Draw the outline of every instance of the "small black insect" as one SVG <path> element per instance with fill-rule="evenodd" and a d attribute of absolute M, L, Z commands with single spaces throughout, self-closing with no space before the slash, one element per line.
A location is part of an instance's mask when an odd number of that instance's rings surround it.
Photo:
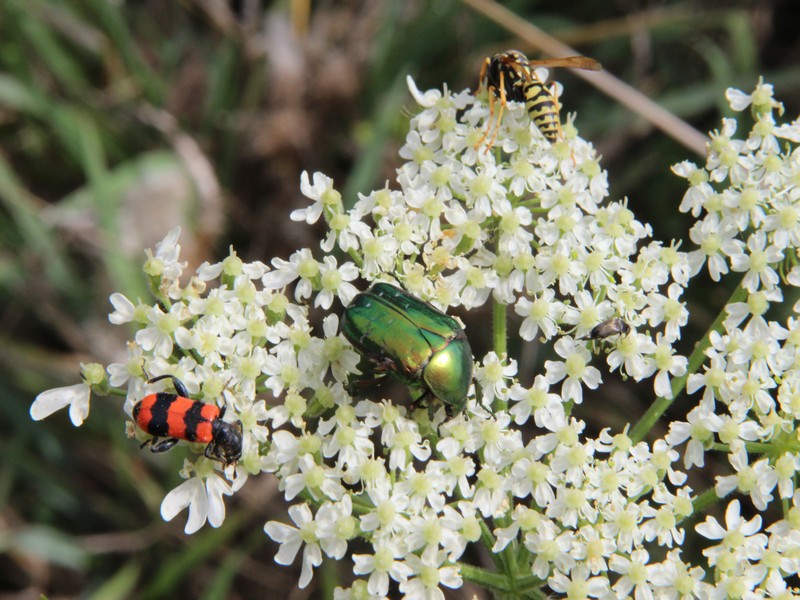
<path fill-rule="evenodd" d="M 620 317 L 613 317 L 599 324 L 592 329 L 588 335 L 584 336 L 579 339 L 589 339 L 593 340 L 604 339 L 616 335 L 622 335 L 627 334 L 630 330 L 629 324 Z"/>

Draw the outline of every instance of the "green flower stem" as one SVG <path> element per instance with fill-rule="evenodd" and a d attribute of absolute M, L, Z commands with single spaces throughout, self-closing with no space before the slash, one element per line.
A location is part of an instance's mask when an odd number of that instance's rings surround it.
<path fill-rule="evenodd" d="M 661 397 L 656 400 L 630 431 L 629 436 L 633 443 L 637 443 L 643 439 L 676 398 L 684 391 L 689 376 L 697 372 L 706 359 L 705 352 L 711 345 L 710 337 L 713 332 L 721 332 L 723 328 L 723 322 L 727 315 L 726 311 L 723 307 L 702 339 L 698 342 L 689 358 L 687 371 L 684 375 L 672 379 L 671 384 L 672 398 Z M 742 286 L 738 285 L 727 302 L 726 306 L 746 299 L 748 292 Z"/>
<path fill-rule="evenodd" d="M 363 261 L 361 256 L 356 249 L 351 249 L 348 251 L 348 255 L 353 261 L 359 269 L 363 266 Z"/>
<path fill-rule="evenodd" d="M 353 509 L 352 511 L 354 515 L 363 516 L 376 508 L 364 492 L 363 494 L 355 495 L 351 496 Z"/>
<path fill-rule="evenodd" d="M 504 557 L 500 554 L 492 552 L 492 549 L 494 545 L 495 539 L 485 519 L 480 521 L 481 533 L 480 540 L 486 550 L 498 569 L 503 570 L 504 568 Z"/>
<path fill-rule="evenodd" d="M 493 348 L 502 364 L 507 364 L 507 306 L 493 299 Z M 508 402 L 495 399 L 492 409 L 496 411 L 502 410 L 506 410 Z"/>
<path fill-rule="evenodd" d="M 492 572 L 475 566 L 459 563 L 463 578 L 494 592 L 496 597 L 517 598 L 546 598 L 539 588 L 545 583 L 539 578 L 530 575 L 530 560 L 520 560 L 521 556 L 529 558 L 529 552 L 523 546 L 524 554 L 518 551 L 516 542 L 512 542 L 503 552 L 497 553 L 492 552 L 495 540 L 487 521 L 481 521 L 481 542 L 488 552 L 498 572 Z"/>
<path fill-rule="evenodd" d="M 493 348 L 498 357 L 502 360 L 507 353 L 507 306 L 493 299 Z"/>
<path fill-rule="evenodd" d="M 728 453 L 730 449 L 730 445 L 726 444 L 714 442 L 708 445 L 708 449 L 720 452 Z"/>
<path fill-rule="evenodd" d="M 172 301 L 161 289 L 161 276 L 147 275 L 147 286 L 150 293 L 163 307 L 165 312 L 169 312 L 172 306 Z M 146 268 L 144 273 L 147 273 Z"/>
<path fill-rule="evenodd" d="M 519 576 L 515 578 L 516 589 L 529 598 L 542 599 L 542 600 L 551 597 L 540 589 L 546 582 L 532 575 L 527 575 L 525 576 Z"/>
<path fill-rule="evenodd" d="M 745 447 L 749 455 L 756 454 L 768 455 L 778 450 L 778 451 L 783 450 L 780 443 L 774 443 L 781 438 L 779 437 L 771 442 L 745 442 Z M 786 448 L 786 450 L 795 451 L 794 449 Z M 796 440 L 796 436 L 791 436 Z"/>
<path fill-rule="evenodd" d="M 544 583 L 539 579 L 530 575 L 519 576 L 494 573 L 472 565 L 459 563 L 460 573 L 465 580 L 494 592 L 496 597 L 509 598 L 530 598 L 543 599 L 547 597 L 539 588 Z"/>
<path fill-rule="evenodd" d="M 501 562 L 502 568 L 499 570 L 510 579 L 516 582 L 516 576 L 519 570 L 515 551 L 516 541 L 512 541 L 498 554 Z"/>
<path fill-rule="evenodd" d="M 494 573 L 484 569 L 467 564 L 459 563 L 459 568 L 462 576 L 465 580 L 475 584 L 485 589 L 506 592 L 510 591 L 511 587 L 509 584 L 508 577 L 503 574 Z"/>
<path fill-rule="evenodd" d="M 745 442 L 744 444 L 748 454 L 755 455 L 780 455 L 785 451 L 789 451 L 793 452 L 797 451 L 796 444 L 792 447 L 786 446 L 783 440 L 779 434 L 770 442 Z M 712 450 L 727 453 L 731 452 L 730 445 L 725 443 L 712 443 L 708 448 Z M 792 434 L 790 439 L 798 439 Z"/>
<path fill-rule="evenodd" d="M 720 500 L 713 488 L 708 490 L 707 490 L 696 497 L 693 501 L 693 514 L 704 513 L 707 508 Z"/>

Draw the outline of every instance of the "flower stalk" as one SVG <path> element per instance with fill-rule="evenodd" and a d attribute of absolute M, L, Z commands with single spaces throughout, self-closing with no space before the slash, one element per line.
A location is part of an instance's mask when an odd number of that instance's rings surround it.
<path fill-rule="evenodd" d="M 628 435 L 634 443 L 638 443 L 647 435 L 673 402 L 684 392 L 687 381 L 692 374 L 696 373 L 705 362 L 707 357 L 706 352 L 712 346 L 711 337 L 714 333 L 718 334 L 723 331 L 723 322 L 728 315 L 724 307 L 709 327 L 704 336 L 696 343 L 688 361 L 686 373 L 673 379 L 671 383 L 671 397 L 660 397 L 655 400 L 645 413 L 631 429 Z M 747 296 L 747 292 L 742 286 L 737 286 L 725 306 L 740 302 Z"/>

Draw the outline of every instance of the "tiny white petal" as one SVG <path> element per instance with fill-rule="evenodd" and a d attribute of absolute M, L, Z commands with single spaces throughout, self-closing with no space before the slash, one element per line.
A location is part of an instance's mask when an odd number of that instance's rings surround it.
<path fill-rule="evenodd" d="M 206 486 L 208 501 L 208 521 L 211 526 L 215 528 L 221 526 L 224 521 L 226 513 L 225 506 L 223 499 L 223 495 L 231 495 L 232 491 L 229 485 L 220 477 L 213 475 L 206 480 Z"/>
<path fill-rule="evenodd" d="M 66 406 L 70 406 L 70 417 L 74 426 L 80 426 L 88 415 L 89 409 L 90 388 L 85 383 L 51 389 L 39 394 L 30 407 L 30 414 L 32 419 L 37 421 L 45 418 Z"/>
<path fill-rule="evenodd" d="M 197 270 L 198 277 L 204 281 L 210 281 L 218 278 L 221 274 L 224 266 L 222 262 L 211 264 L 205 261 Z"/>
<path fill-rule="evenodd" d="M 114 307 L 114 312 L 110 313 L 108 318 L 111 323 L 117 325 L 127 323 L 132 321 L 135 307 L 122 293 L 115 293 L 110 296 L 109 300 Z"/>
<path fill-rule="evenodd" d="M 290 539 L 293 533 L 297 531 L 295 528 L 280 522 L 274 521 L 270 521 L 265 524 L 264 529 L 265 533 L 274 541 L 281 544 L 285 543 L 289 539 Z"/>
<path fill-rule="evenodd" d="M 208 516 L 208 497 L 202 488 L 198 493 L 193 502 L 189 504 L 189 514 L 184 531 L 188 535 L 195 533 L 200 529 L 206 521 Z"/>
<path fill-rule="evenodd" d="M 207 511 L 207 498 L 203 481 L 194 477 L 185 481 L 176 488 L 169 492 L 162 502 L 161 507 L 161 516 L 166 521 L 170 521 L 185 508 L 189 506 L 189 517 L 185 529 L 185 533 L 190 534 L 199 530 L 206 521 Z"/>
<path fill-rule="evenodd" d="M 726 97 L 728 100 L 732 109 L 738 111 L 743 110 L 752 103 L 752 97 L 748 94 L 746 94 L 741 91 L 734 88 L 729 88 L 726 92 Z"/>

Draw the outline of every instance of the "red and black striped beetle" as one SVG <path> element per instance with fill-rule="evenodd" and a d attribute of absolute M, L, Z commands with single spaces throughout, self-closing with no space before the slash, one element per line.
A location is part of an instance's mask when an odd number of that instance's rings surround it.
<path fill-rule="evenodd" d="M 221 410 L 215 405 L 190 399 L 183 383 L 174 375 L 162 375 L 148 380 L 149 385 L 165 378 L 171 379 L 176 393 L 160 392 L 146 396 L 133 407 L 133 418 L 140 429 L 154 436 L 142 443 L 141 448 L 149 444 L 152 452 L 158 453 L 167 451 L 181 440 L 206 444 L 204 455 L 210 459 L 220 461 L 226 466 L 236 462 L 241 457 L 243 436 L 241 422 L 229 423 L 222 420 L 226 407 Z M 158 441 L 161 436 L 168 439 Z"/>

